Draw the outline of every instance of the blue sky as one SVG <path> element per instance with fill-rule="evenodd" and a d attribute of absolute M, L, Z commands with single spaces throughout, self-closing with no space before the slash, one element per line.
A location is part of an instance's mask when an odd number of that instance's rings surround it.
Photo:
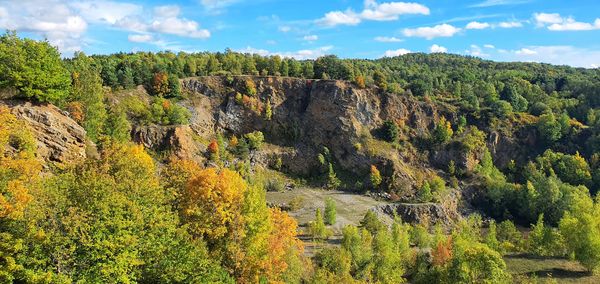
<path fill-rule="evenodd" d="M 294 57 L 300 59 L 314 58 L 326 54 L 335 54 L 344 58 L 377 58 L 404 54 L 410 52 L 445 52 L 471 55 L 499 61 L 533 61 L 593 68 L 600 66 L 600 0 L 564 1 L 560 0 L 419 0 L 406 2 L 365 0 L 282 0 L 226 0 L 152 1 L 122 0 L 107 1 L 67 0 L 0 0 L 0 28 L 18 30 L 23 37 L 46 38 L 67 56 L 80 49 L 89 54 L 138 51 L 222 51 L 226 48 L 243 52 Z"/>

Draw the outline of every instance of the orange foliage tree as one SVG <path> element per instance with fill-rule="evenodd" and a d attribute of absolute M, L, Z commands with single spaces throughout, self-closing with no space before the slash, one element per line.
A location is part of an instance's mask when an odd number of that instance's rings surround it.
<path fill-rule="evenodd" d="M 165 96 L 170 93 L 169 86 L 169 82 L 168 74 L 164 72 L 159 72 L 154 74 L 151 87 L 152 87 L 152 92 L 154 95 L 161 96 Z"/>

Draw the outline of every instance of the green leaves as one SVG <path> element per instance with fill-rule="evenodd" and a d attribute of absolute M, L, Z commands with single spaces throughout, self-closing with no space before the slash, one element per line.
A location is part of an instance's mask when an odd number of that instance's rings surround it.
<path fill-rule="evenodd" d="M 17 90 L 20 96 L 42 102 L 50 102 L 54 103 L 62 101 L 69 93 L 69 89 L 71 81 L 69 74 L 61 60 L 58 50 L 50 45 L 47 41 L 37 41 L 29 39 L 21 39 L 13 32 L 9 32 L 0 37 L 0 88 L 13 88 Z"/>

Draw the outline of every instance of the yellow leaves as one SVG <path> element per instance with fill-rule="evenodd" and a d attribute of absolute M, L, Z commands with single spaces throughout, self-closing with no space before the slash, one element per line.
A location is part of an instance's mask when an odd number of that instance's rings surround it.
<path fill-rule="evenodd" d="M 219 171 L 214 168 L 209 168 L 201 171 L 188 182 L 181 197 L 181 213 L 184 220 L 190 224 L 193 234 L 197 236 L 204 235 L 213 240 L 224 236 L 228 231 L 229 227 L 234 219 L 241 209 L 245 190 L 247 190 L 247 186 L 243 179 L 236 173 L 227 169 Z"/>
<path fill-rule="evenodd" d="M 14 180 L 8 182 L 7 188 L 5 192 L 0 196 L 0 218 L 7 217 L 13 219 L 20 219 L 23 215 L 23 211 L 28 203 L 32 200 L 28 190 L 21 181 Z"/>

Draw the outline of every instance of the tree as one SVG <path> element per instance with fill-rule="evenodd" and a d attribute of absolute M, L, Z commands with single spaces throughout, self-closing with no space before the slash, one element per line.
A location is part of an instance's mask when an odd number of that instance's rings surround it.
<path fill-rule="evenodd" d="M 551 114 L 545 114 L 541 115 L 537 124 L 537 128 L 543 141 L 547 143 L 553 143 L 559 140 L 562 136 L 561 127 L 554 115 L 555 114 L 549 113 Z"/>
<path fill-rule="evenodd" d="M 220 151 L 219 146 L 216 140 L 213 140 L 208 146 L 208 150 L 211 162 L 212 161 L 217 161 L 221 158 L 219 158 L 219 153 Z"/>
<path fill-rule="evenodd" d="M 248 133 L 244 135 L 248 143 L 248 146 L 250 150 L 255 150 L 259 149 L 264 141 L 264 136 L 262 132 L 260 131 L 253 131 L 255 132 Z"/>
<path fill-rule="evenodd" d="M 327 228 L 326 228 L 322 213 L 321 214 L 321 209 L 317 208 L 315 216 L 315 220 L 310 222 L 309 225 L 309 234 L 316 240 L 325 240 L 329 238 L 331 236 L 332 232 Z"/>
<path fill-rule="evenodd" d="M 370 210 L 366 212 L 366 213 L 362 220 L 360 222 L 360 227 L 366 229 L 367 231 L 373 235 L 377 234 L 379 231 L 385 229 L 385 226 L 378 218 L 376 213 Z"/>
<path fill-rule="evenodd" d="M 560 221 L 559 226 L 561 234 L 564 238 L 568 251 L 574 255 L 575 259 L 591 272 L 598 273 L 600 266 L 600 221 L 597 216 L 600 216 L 600 207 L 597 202 L 595 204 L 589 197 L 577 199 L 571 210 L 567 211 Z"/>
<path fill-rule="evenodd" d="M 265 120 L 270 121 L 272 119 L 273 113 L 271 103 L 269 99 L 268 99 L 266 103 L 265 112 Z"/>
<path fill-rule="evenodd" d="M 482 244 L 473 244 L 465 249 L 463 253 L 454 256 L 452 263 L 449 269 L 449 283 L 511 283 L 511 276 L 506 270 L 506 264 L 499 253 Z"/>
<path fill-rule="evenodd" d="M 376 71 L 373 76 L 374 82 L 375 80 L 375 85 L 381 89 L 382 91 L 386 91 L 388 86 L 387 79 L 385 75 L 380 71 Z"/>
<path fill-rule="evenodd" d="M 188 224 L 190 232 L 197 237 L 204 236 L 211 241 L 215 241 L 225 235 L 235 223 L 235 219 L 241 209 L 244 193 L 247 189 L 247 185 L 240 176 L 236 173 L 227 169 L 219 170 L 213 168 L 209 168 L 199 172 L 189 181 L 181 195 L 181 205 L 180 214 L 184 222 Z"/>
<path fill-rule="evenodd" d="M 72 95 L 71 100 L 80 102 L 83 107 L 83 114 L 82 125 L 86 131 L 88 136 L 96 143 L 105 130 L 106 125 L 108 117 L 104 100 L 104 92 L 100 73 L 93 64 L 93 59 L 78 51 L 72 61 Z"/>
<path fill-rule="evenodd" d="M 131 138 L 131 125 L 127 118 L 125 112 L 119 109 L 113 109 L 115 108 L 109 110 L 107 117 L 105 129 L 105 134 L 109 136 L 112 140 L 117 142 L 122 143 L 128 142 Z"/>
<path fill-rule="evenodd" d="M 565 254 L 565 245 L 563 237 L 555 228 L 547 227 L 544 224 L 544 215 L 540 213 L 537 223 L 533 225 L 528 239 L 529 243 L 530 250 L 535 253 L 542 256 L 561 256 Z"/>
<path fill-rule="evenodd" d="M 334 200 L 330 197 L 328 197 L 325 201 L 325 209 L 324 213 L 325 223 L 328 225 L 334 225 L 336 221 L 336 204 Z"/>
<path fill-rule="evenodd" d="M 169 77 L 167 73 L 165 72 L 158 72 L 153 75 L 150 86 L 151 86 L 151 94 L 156 95 L 154 96 L 164 97 L 168 96 L 170 92 L 169 83 Z"/>
<path fill-rule="evenodd" d="M 370 172 L 370 181 L 373 187 L 376 188 L 382 183 L 382 179 L 381 175 L 379 171 L 375 165 L 371 165 Z"/>
<path fill-rule="evenodd" d="M 37 41 L 29 39 L 20 39 L 15 32 L 8 32 L 0 37 L 0 89 L 7 88 L 17 90 L 22 97 L 39 101 L 57 103 L 65 99 L 69 95 L 70 79 L 69 74 L 60 58 L 60 54 L 57 48 L 51 46 L 48 41 Z"/>
<path fill-rule="evenodd" d="M 389 142 L 397 142 L 398 138 L 399 138 L 400 130 L 397 124 L 394 122 L 390 120 L 386 120 L 383 125 L 382 128 L 382 134 L 384 139 Z"/>
<path fill-rule="evenodd" d="M 441 144 L 445 143 L 451 139 L 454 132 L 449 121 L 447 121 L 445 117 L 441 117 L 440 121 L 438 123 L 434 129 L 433 134 L 433 139 L 436 143 Z"/>
<path fill-rule="evenodd" d="M 497 227 L 496 223 L 493 219 L 489 224 L 487 233 L 484 240 L 484 243 L 490 248 L 497 251 L 499 250 L 499 242 L 497 236 Z"/>

